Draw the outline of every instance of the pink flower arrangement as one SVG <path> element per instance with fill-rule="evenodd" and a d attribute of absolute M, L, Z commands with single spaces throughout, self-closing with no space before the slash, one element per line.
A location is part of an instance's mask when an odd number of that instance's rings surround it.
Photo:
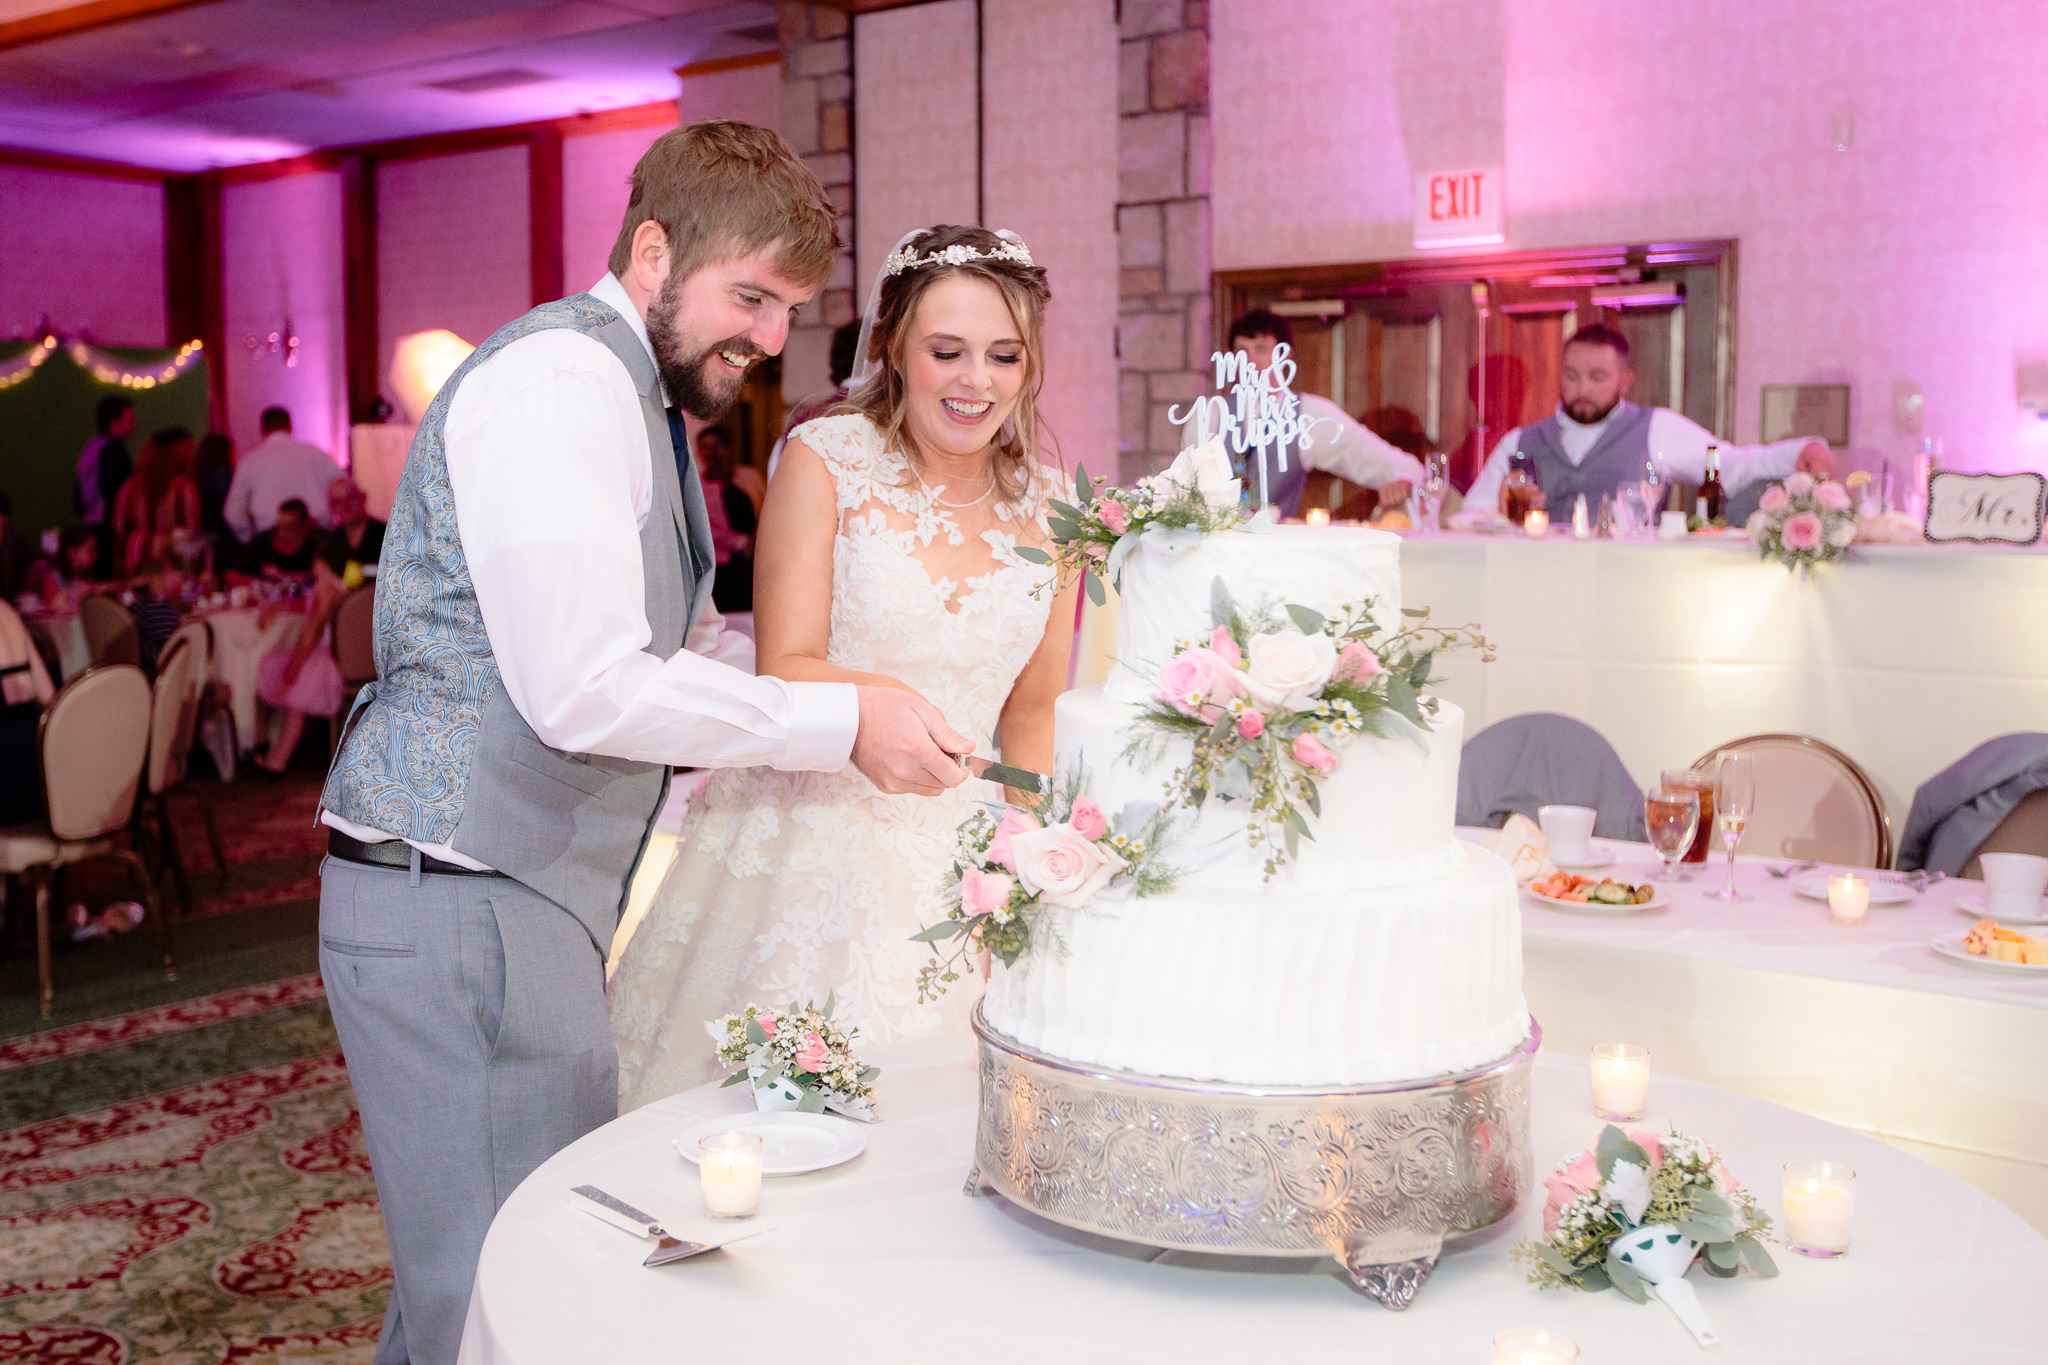
<path fill-rule="evenodd" d="M 756 1015 L 756 1021 L 768 1037 L 773 1038 L 776 1030 L 777 1016 L 773 1013 L 764 1013 Z"/>
<path fill-rule="evenodd" d="M 1556 1230 L 1561 1212 L 1581 1196 L 1597 1188 L 1601 1182 L 1595 1153 L 1589 1150 L 1580 1154 L 1578 1158 L 1563 1169 L 1547 1177 L 1544 1182 L 1548 1195 L 1543 1215 L 1545 1236 L 1553 1234 Z"/>
<path fill-rule="evenodd" d="M 1264 731 L 1265 724 L 1263 715 L 1255 709 L 1247 709 L 1240 714 L 1237 723 L 1237 732 L 1243 738 L 1249 740 L 1258 738 Z"/>
<path fill-rule="evenodd" d="M 1811 475 L 1803 472 L 1796 472 L 1784 481 L 1784 486 L 1789 496 L 1794 499 L 1806 498 L 1813 493 L 1816 482 Z"/>
<path fill-rule="evenodd" d="M 1185 649 L 1162 667 L 1158 675 L 1155 697 L 1187 715 L 1199 717 L 1212 725 L 1221 713 L 1221 707 L 1244 693 L 1245 685 L 1237 669 L 1209 647 Z"/>
<path fill-rule="evenodd" d="M 1069 822 L 1075 831 L 1085 839 L 1098 840 L 1105 836 L 1108 830 L 1106 815 L 1093 799 L 1084 796 L 1076 799 L 1069 817 Z"/>
<path fill-rule="evenodd" d="M 1011 847 L 1015 855 L 1017 878 L 1026 890 L 1044 903 L 1066 907 L 1078 907 L 1091 901 L 1128 863 L 1106 845 L 1081 836 L 1071 825 L 1057 824 L 1012 836 Z"/>
<path fill-rule="evenodd" d="M 1361 642 L 1354 641 L 1345 645 L 1339 654 L 1332 676 L 1334 680 L 1364 684 L 1384 670 L 1375 652 Z"/>
<path fill-rule="evenodd" d="M 1763 493 L 1758 504 L 1759 511 L 1767 515 L 1775 515 L 1785 510 L 1790 498 L 1783 484 L 1774 484 Z"/>
<path fill-rule="evenodd" d="M 1857 518 L 1852 494 L 1843 484 L 1798 473 L 1766 490 L 1745 528 L 1762 555 L 1803 571 L 1811 565 L 1839 558 L 1857 537 Z"/>
<path fill-rule="evenodd" d="M 1829 511 L 1838 512 L 1848 511 L 1853 504 L 1848 491 L 1840 484 L 1830 480 L 1819 483 L 1815 491 L 1815 496 L 1820 505 Z"/>
<path fill-rule="evenodd" d="M 1338 766 L 1338 756 L 1312 733 L 1304 732 L 1295 738 L 1292 748 L 1292 755 L 1297 762 L 1325 777 Z"/>
<path fill-rule="evenodd" d="M 819 1034 L 812 1032 L 805 1036 L 795 1054 L 796 1064 L 804 1071 L 814 1074 L 821 1073 L 825 1068 L 830 1055 L 830 1048 Z"/>
<path fill-rule="evenodd" d="M 1002 874 L 970 868 L 963 871 L 961 886 L 962 908 L 970 917 L 993 914 L 1008 903 L 1015 885 L 1013 877 Z"/>
<path fill-rule="evenodd" d="M 1229 629 L 1223 626 L 1216 626 L 1212 632 L 1210 648 L 1217 656 L 1225 661 L 1235 670 L 1244 667 L 1244 657 Z"/>
<path fill-rule="evenodd" d="M 1121 502 L 1112 497 L 1103 497 L 1096 501 L 1096 511 L 1103 524 L 1112 534 L 1121 535 L 1125 533 L 1129 524 L 1129 513 Z"/>
<path fill-rule="evenodd" d="M 1819 547 L 1825 541 L 1825 527 L 1820 517 L 1812 512 L 1798 512 L 1786 519 L 1781 532 L 1784 543 L 1787 548 L 1796 552 L 1810 551 Z"/>
<path fill-rule="evenodd" d="M 988 859 L 1014 872 L 1017 868 L 1011 846 L 1014 836 L 1040 828 L 1040 822 L 1031 814 L 1013 807 L 1008 809 L 987 852 Z"/>

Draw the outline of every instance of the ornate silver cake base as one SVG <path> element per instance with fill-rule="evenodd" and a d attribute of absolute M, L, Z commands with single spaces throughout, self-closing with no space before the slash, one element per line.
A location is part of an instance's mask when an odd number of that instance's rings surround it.
<path fill-rule="evenodd" d="M 1232 1255 L 1338 1258 L 1356 1288 L 1390 1308 L 1406 1308 L 1431 1273 L 1445 1238 L 1474 1232 L 1507 1216 L 1530 1187 L 1530 1071 L 1542 1034 L 1532 1019 L 1528 1039 L 1510 1055 L 1485 1068 L 1417 1081 L 1343 1088 L 1255 1087 L 1154 1077 L 1094 1068 L 1044 1056 L 989 1028 L 977 1004 L 971 1021 L 979 1043 L 980 1107 L 975 1166 L 966 1192 L 992 1191 L 1051 1221 L 1113 1238 L 1173 1249 Z"/>

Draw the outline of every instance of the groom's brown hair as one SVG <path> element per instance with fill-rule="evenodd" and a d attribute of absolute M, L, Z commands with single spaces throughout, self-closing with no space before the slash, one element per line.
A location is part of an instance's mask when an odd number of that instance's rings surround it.
<path fill-rule="evenodd" d="M 607 266 L 622 277 L 629 266 L 632 236 L 641 223 L 652 220 L 661 225 L 670 243 L 672 275 L 680 279 L 713 262 L 775 249 L 777 270 L 789 279 L 816 288 L 826 281 L 842 248 L 835 207 L 817 178 L 779 133 L 747 123 L 717 119 L 671 129 L 652 144 L 633 170 L 631 197 Z"/>

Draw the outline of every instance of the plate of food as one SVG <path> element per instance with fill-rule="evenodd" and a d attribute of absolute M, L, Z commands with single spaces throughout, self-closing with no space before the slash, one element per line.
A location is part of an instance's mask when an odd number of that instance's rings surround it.
<path fill-rule="evenodd" d="M 1870 906 L 1881 906 L 1903 904 L 1913 900 L 1917 893 L 1912 886 L 1877 875 L 1859 872 L 1869 884 Z M 1824 902 L 1828 900 L 1828 879 L 1830 875 L 1826 870 L 1795 875 L 1790 881 L 1791 889 L 1800 896 Z"/>
<path fill-rule="evenodd" d="M 1940 956 L 1980 969 L 2025 975 L 2048 976 L 2048 936 L 2029 936 L 2007 928 L 1990 919 L 1981 919 L 1964 935 L 1941 935 L 1932 940 L 1931 947 Z"/>
<path fill-rule="evenodd" d="M 1540 878 L 1528 887 L 1530 895 L 1543 904 L 1568 913 L 1605 916 L 1619 916 L 1655 910 L 1669 903 L 1668 895 L 1652 883 L 1633 884 L 1611 878 L 1602 879 L 1560 870 L 1549 877 Z"/>
<path fill-rule="evenodd" d="M 1983 892 L 1959 896 L 1955 902 L 1956 912 L 1976 918 L 1991 916 L 1986 896 Z M 2000 914 L 1993 917 L 2003 924 L 2017 924 L 2033 926 L 2048 925 L 2048 900 L 2043 900 L 2034 914 Z"/>

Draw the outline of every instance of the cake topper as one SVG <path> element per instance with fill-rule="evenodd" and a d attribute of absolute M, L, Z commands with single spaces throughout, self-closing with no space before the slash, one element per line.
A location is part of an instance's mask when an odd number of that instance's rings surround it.
<path fill-rule="evenodd" d="M 1194 400 L 1184 413 L 1177 406 L 1168 409 L 1169 421 L 1192 431 L 1184 445 L 1198 445 L 1218 435 L 1226 436 L 1233 454 L 1242 458 L 1250 450 L 1257 450 L 1259 505 L 1269 506 L 1269 456 L 1275 472 L 1286 472 L 1290 444 L 1304 451 L 1314 446 L 1314 428 L 1329 419 L 1302 418 L 1299 399 L 1290 386 L 1298 370 L 1289 343 L 1281 342 L 1274 346 L 1271 363 L 1261 371 L 1245 350 L 1212 352 L 1216 394 Z"/>

